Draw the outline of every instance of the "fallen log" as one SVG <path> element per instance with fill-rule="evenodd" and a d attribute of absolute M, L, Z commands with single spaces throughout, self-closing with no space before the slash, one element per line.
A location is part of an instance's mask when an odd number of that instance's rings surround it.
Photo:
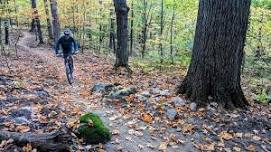
<path fill-rule="evenodd" d="M 4 140 L 13 139 L 15 144 L 20 145 L 24 145 L 28 143 L 30 143 L 33 148 L 37 148 L 38 151 L 45 152 L 66 152 L 70 151 L 70 149 L 68 145 L 62 143 L 58 143 L 56 142 L 60 137 L 61 139 L 60 135 L 63 135 L 59 132 L 56 132 L 40 134 L 27 133 L 23 133 L 4 131 L 0 131 L 0 141 Z"/>

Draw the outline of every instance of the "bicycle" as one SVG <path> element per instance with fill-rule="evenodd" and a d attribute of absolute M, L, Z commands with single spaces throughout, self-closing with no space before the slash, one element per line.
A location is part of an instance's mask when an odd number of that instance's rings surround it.
<path fill-rule="evenodd" d="M 65 58 L 63 54 L 57 55 L 57 57 L 64 57 L 64 63 L 65 67 L 65 68 L 67 79 L 70 85 L 72 85 L 74 81 L 73 72 L 74 68 L 72 55 L 74 55 L 78 53 L 79 52 L 75 52 L 71 54 L 66 56 L 65 55 Z"/>

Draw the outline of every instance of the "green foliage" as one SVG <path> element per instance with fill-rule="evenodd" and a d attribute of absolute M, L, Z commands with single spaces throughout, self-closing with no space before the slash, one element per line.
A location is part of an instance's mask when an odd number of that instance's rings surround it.
<path fill-rule="evenodd" d="M 111 139 L 111 134 L 107 128 L 104 125 L 101 119 L 96 115 L 92 113 L 87 113 L 80 117 L 80 127 L 78 128 L 79 136 L 84 138 L 88 144 L 89 143 L 92 144 L 105 143 Z"/>
<path fill-rule="evenodd" d="M 256 96 L 256 100 L 261 103 L 267 104 L 269 99 L 266 89 L 263 89 L 260 94 L 257 94 Z"/>
<path fill-rule="evenodd" d="M 252 3 L 254 7 L 259 7 L 269 9 L 271 9 L 271 1 L 269 0 L 252 0 Z"/>

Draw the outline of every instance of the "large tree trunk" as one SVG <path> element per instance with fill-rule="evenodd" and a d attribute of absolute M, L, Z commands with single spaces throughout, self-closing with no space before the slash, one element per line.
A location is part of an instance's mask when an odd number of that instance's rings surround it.
<path fill-rule="evenodd" d="M 193 101 L 203 104 L 209 100 L 207 99 L 212 99 L 217 102 L 220 103 L 227 108 L 240 107 L 245 107 L 248 103 L 244 96 L 240 83 L 241 66 L 244 52 L 243 52 L 247 29 L 248 27 L 248 23 L 251 0 L 200 0 L 196 31 L 192 56 L 192 60 L 187 75 L 181 85 L 177 89 L 177 93 L 185 94 Z"/>
<path fill-rule="evenodd" d="M 114 0 L 114 3 L 117 21 L 117 45 L 116 58 L 115 67 L 128 67 L 128 55 L 129 57 L 127 42 L 128 44 L 128 16 L 129 8 L 126 3 L 126 0 Z"/>
<path fill-rule="evenodd" d="M 55 0 L 50 0 L 51 12 L 52 18 L 53 32 L 55 45 L 56 43 L 57 42 L 59 37 L 60 37 L 60 24 L 58 14 L 57 1 Z"/>
<path fill-rule="evenodd" d="M 47 27 L 49 39 L 51 39 L 52 41 L 53 37 L 52 27 L 51 23 L 49 9 L 48 4 L 48 0 L 44 0 L 45 13 L 46 15 Z"/>

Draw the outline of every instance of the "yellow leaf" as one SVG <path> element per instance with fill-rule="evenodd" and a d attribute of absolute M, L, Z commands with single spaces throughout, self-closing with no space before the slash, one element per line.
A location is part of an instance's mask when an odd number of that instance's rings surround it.
<path fill-rule="evenodd" d="M 161 142 L 159 148 L 160 151 L 166 151 L 167 149 L 168 143 L 166 142 Z"/>
<path fill-rule="evenodd" d="M 214 151 L 215 149 L 215 144 L 213 143 L 209 144 L 197 144 L 196 147 L 197 148 L 202 151 Z"/>
<path fill-rule="evenodd" d="M 253 145 L 249 145 L 247 148 L 248 151 L 252 152 L 256 152 L 256 147 Z"/>
<path fill-rule="evenodd" d="M 194 130 L 194 125 L 190 124 L 184 124 L 182 130 L 184 133 L 188 133 L 192 132 L 193 128 Z"/>
<path fill-rule="evenodd" d="M 142 114 L 142 119 L 144 122 L 151 123 L 153 120 L 153 116 L 152 118 L 151 114 L 147 113 L 143 113 L 145 114 Z"/>
<path fill-rule="evenodd" d="M 261 139 L 261 137 L 255 135 L 255 136 L 252 137 L 253 140 L 260 141 Z"/>
<path fill-rule="evenodd" d="M 220 133 L 219 136 L 220 137 L 223 139 L 228 140 L 232 139 L 233 137 L 233 135 L 225 131 L 224 131 Z"/>
<path fill-rule="evenodd" d="M 18 126 L 14 129 L 18 132 L 23 133 L 30 131 L 30 127 L 25 125 L 21 125 L 19 126 Z"/>

